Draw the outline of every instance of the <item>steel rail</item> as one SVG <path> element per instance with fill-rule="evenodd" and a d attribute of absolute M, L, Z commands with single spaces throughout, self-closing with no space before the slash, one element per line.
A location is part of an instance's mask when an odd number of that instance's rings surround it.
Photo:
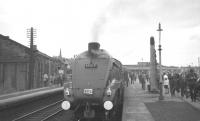
<path fill-rule="evenodd" d="M 42 121 L 46 121 L 53 117 L 59 113 L 65 110 L 62 109 L 52 114 L 41 120 Z"/>
<path fill-rule="evenodd" d="M 65 110 L 62 109 L 56 112 L 51 115 L 50 115 L 44 119 L 40 121 L 47 121 L 51 118 L 55 116 L 59 113 Z M 76 112 L 80 106 L 80 104 L 77 106 L 76 107 L 74 110 L 74 112 Z"/>
<path fill-rule="evenodd" d="M 54 106 L 62 102 L 64 100 L 61 100 L 56 102 L 41 108 L 32 112 L 28 113 L 13 120 L 11 121 L 20 121 L 25 118 L 31 117 L 31 115 L 33 115 L 39 112 L 42 112 L 44 110 Z"/>

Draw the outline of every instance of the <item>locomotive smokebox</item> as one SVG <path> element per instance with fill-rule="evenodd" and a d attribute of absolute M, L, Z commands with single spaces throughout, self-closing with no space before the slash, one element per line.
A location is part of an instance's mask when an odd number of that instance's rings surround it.
<path fill-rule="evenodd" d="M 97 42 L 90 42 L 88 45 L 88 51 L 91 52 L 91 50 L 98 50 L 100 48 L 100 44 Z"/>

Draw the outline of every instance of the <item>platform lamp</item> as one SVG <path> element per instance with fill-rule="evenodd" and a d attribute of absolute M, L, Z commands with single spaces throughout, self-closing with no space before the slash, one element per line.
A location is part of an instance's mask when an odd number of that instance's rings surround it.
<path fill-rule="evenodd" d="M 162 70 L 161 57 L 161 49 L 162 51 L 161 46 L 161 31 L 163 31 L 163 29 L 161 29 L 161 24 L 159 23 L 157 31 L 159 32 L 159 50 L 158 48 L 159 52 L 159 67 L 160 71 L 159 75 L 160 77 L 159 81 L 160 91 L 159 100 L 164 100 L 163 91 L 163 87 L 162 74 Z"/>

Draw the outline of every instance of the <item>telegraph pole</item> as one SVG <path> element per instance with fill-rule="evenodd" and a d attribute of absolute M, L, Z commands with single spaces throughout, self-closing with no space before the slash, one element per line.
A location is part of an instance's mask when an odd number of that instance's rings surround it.
<path fill-rule="evenodd" d="M 158 30 L 157 30 L 159 33 L 159 50 L 158 48 L 159 52 L 159 60 L 160 74 L 159 72 L 160 78 L 159 82 L 160 84 L 160 93 L 159 100 L 164 100 L 163 91 L 163 87 L 162 74 L 162 70 L 161 57 L 161 49 L 162 51 L 161 46 L 161 31 L 163 31 L 163 29 L 161 29 L 161 25 L 159 22 Z"/>
<path fill-rule="evenodd" d="M 29 78 L 28 82 L 29 80 L 28 87 L 30 89 L 34 88 L 33 87 L 34 81 L 34 62 L 35 64 L 34 55 L 34 50 L 33 45 L 34 47 L 34 41 L 33 41 L 35 37 L 36 39 L 36 30 L 32 27 L 29 29 L 27 29 L 27 38 L 31 39 L 30 40 L 30 50 L 29 65 L 29 76 L 28 80 Z"/>

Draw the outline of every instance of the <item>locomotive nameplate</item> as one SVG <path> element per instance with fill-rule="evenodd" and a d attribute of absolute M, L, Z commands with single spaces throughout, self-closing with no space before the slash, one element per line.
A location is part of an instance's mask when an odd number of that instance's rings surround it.
<path fill-rule="evenodd" d="M 85 64 L 85 68 L 88 69 L 96 69 L 98 67 L 97 64 L 89 63 L 91 64 Z"/>
<path fill-rule="evenodd" d="M 91 95 L 93 94 L 93 89 L 84 89 L 84 94 Z"/>

